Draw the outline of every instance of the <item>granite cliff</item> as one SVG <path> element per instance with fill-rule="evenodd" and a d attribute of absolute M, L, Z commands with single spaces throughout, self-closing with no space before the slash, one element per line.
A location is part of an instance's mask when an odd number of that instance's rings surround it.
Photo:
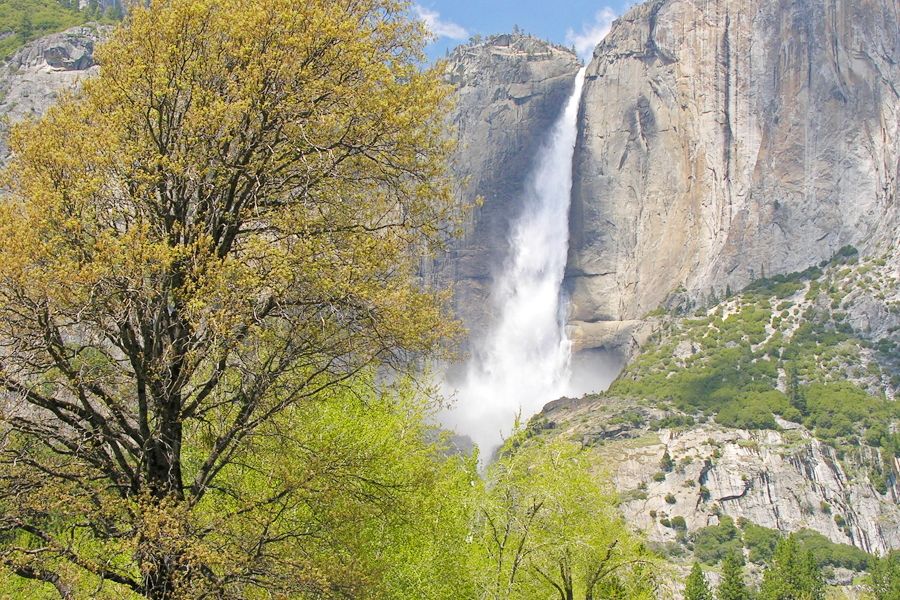
<path fill-rule="evenodd" d="M 483 202 L 471 210 L 461 238 L 435 268 L 440 283 L 455 285 L 454 308 L 472 332 L 482 331 L 490 320 L 488 299 L 491 279 L 507 255 L 509 227 L 519 213 L 522 190 L 533 160 L 571 91 L 580 63 L 571 51 L 522 34 L 496 35 L 458 48 L 445 61 L 445 79 L 456 88 L 456 106 L 449 119 L 457 145 L 453 168 L 460 182 L 459 197 L 461 202 L 472 205 L 479 197 Z"/>
<path fill-rule="evenodd" d="M 98 69 L 93 56 L 94 48 L 109 28 L 95 25 L 87 25 L 69 29 L 63 32 L 43 37 L 28 44 L 13 55 L 0 69 L 0 114 L 13 123 L 26 118 L 38 117 L 55 102 L 59 94 L 75 89 L 83 79 L 94 75 Z M 5 119 L 0 126 L 0 161 L 4 161 L 7 153 L 5 137 L 7 132 L 7 123 Z"/>
<path fill-rule="evenodd" d="M 707 359 L 762 372 L 772 394 L 785 394 L 789 375 L 802 366 L 799 386 L 851 384 L 894 412 L 900 372 L 897 348 L 900 341 L 900 208 L 896 201 L 900 166 L 900 8 L 892 0 L 833 1 L 649 0 L 623 15 L 595 51 L 587 69 L 575 156 L 569 258 L 564 286 L 570 301 L 569 330 L 577 351 L 600 350 L 631 358 L 642 353 L 662 379 Z M 714 419 L 717 408 L 675 407 L 666 399 L 616 393 L 551 405 L 531 423 L 536 432 L 582 438 L 612 470 L 627 515 L 661 545 L 718 522 L 726 516 L 775 531 L 807 530 L 875 554 L 900 546 L 896 456 L 878 449 L 879 437 L 861 429 L 842 442 L 816 416 L 768 414 L 769 426 L 723 425 Z M 460 141 L 455 170 L 466 179 L 460 198 L 484 197 L 461 239 L 442 266 L 445 278 L 456 282 L 456 309 L 477 335 L 485 321 L 490 278 L 506 247 L 506 226 L 516 216 L 518 188 L 528 172 L 529 158 L 571 85 L 578 63 L 570 54 L 547 45 L 538 54 L 510 51 L 522 37 L 500 36 L 456 49 L 448 63 L 449 80 L 458 87 L 459 104 L 452 118 Z M 725 299 L 754 281 L 804 271 L 803 285 L 788 276 L 791 295 L 767 297 L 752 309 L 766 317 L 703 358 L 694 348 L 703 345 L 686 337 L 669 346 L 661 342 L 672 323 L 719 311 L 725 321 L 740 301 Z M 679 468 L 655 482 L 662 453 L 668 452 Z M 850 248 L 859 264 L 834 266 L 833 258 Z M 724 395 L 716 402 L 756 402 L 748 395 Z M 671 417 L 687 419 L 678 427 L 650 427 Z M 887 421 L 888 435 L 896 434 L 896 414 Z M 682 516 L 686 530 L 665 523 Z M 784 349 L 802 345 L 802 359 Z M 633 423 L 623 425 L 622 414 L 637 414 Z M 744 353 L 740 365 L 731 362 L 738 348 Z M 836 449 L 853 438 L 853 452 Z M 705 384 L 719 376 L 701 374 Z"/>
<path fill-rule="evenodd" d="M 664 302 L 695 301 L 741 287 L 757 277 L 801 270 L 831 256 L 838 248 L 851 243 L 867 254 L 900 242 L 900 209 L 896 200 L 900 160 L 900 9 L 894 0 L 766 0 L 758 3 L 739 0 L 651 0 L 624 14 L 594 53 L 585 84 L 581 133 L 576 153 L 567 286 L 571 297 L 571 324 L 579 347 L 628 347 L 644 316 Z"/>

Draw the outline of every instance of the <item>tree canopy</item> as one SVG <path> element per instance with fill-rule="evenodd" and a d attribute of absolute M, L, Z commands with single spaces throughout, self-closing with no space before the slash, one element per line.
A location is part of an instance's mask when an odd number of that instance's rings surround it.
<path fill-rule="evenodd" d="M 476 515 L 480 561 L 486 565 L 481 586 L 487 599 L 512 600 L 522 598 L 558 598 L 562 600 L 649 600 L 657 597 L 663 578 L 660 562 L 629 529 L 616 510 L 614 492 L 593 470 L 590 453 L 583 451 L 575 444 L 562 440 L 518 446 L 525 434 L 523 429 L 507 442 L 508 454 L 489 468 L 486 478 L 486 496 Z"/>
<path fill-rule="evenodd" d="M 148 597 L 245 597 L 254 585 L 295 586 L 320 579 L 300 557 L 290 583 L 272 548 L 285 540 L 270 524 L 287 520 L 306 484 L 302 472 L 248 486 L 243 474 L 266 470 L 256 452 L 280 451 L 303 407 L 378 365 L 403 366 L 410 357 L 437 351 L 456 327 L 441 314 L 442 296 L 421 286 L 414 276 L 417 257 L 438 248 L 455 222 L 446 171 L 447 143 L 443 132 L 448 93 L 435 72 L 420 69 L 424 26 L 407 18 L 404 3 L 393 0 L 156 0 L 134 10 L 97 53 L 102 72 L 35 122 L 19 125 L 11 135 L 12 159 L 3 177 L 8 194 L 0 204 L 0 461 L 0 533 L 21 540 L 0 553 L 3 563 L 20 575 L 50 582 L 66 595 L 66 576 L 73 568 Z M 244 532 L 214 524 L 201 517 L 212 512 L 252 523 Z"/>
<path fill-rule="evenodd" d="M 762 600 L 823 600 L 825 596 L 825 587 L 821 572 L 811 552 L 802 550 L 794 533 L 778 542 L 771 562 L 764 573 L 758 597 Z"/>
<path fill-rule="evenodd" d="M 685 582 L 684 596 L 685 600 L 713 600 L 713 596 L 707 580 L 698 562 L 694 562 L 688 577 Z"/>
<path fill-rule="evenodd" d="M 751 596 L 750 591 L 744 582 L 743 573 L 743 563 L 740 557 L 737 553 L 731 553 L 725 560 L 723 564 L 722 575 L 721 581 L 716 591 L 716 596 L 717 600 L 750 600 Z"/>
<path fill-rule="evenodd" d="M 869 587 L 875 599 L 876 600 L 887 600 L 900 597 L 900 551 L 894 550 L 877 560 L 871 572 L 871 579 Z"/>

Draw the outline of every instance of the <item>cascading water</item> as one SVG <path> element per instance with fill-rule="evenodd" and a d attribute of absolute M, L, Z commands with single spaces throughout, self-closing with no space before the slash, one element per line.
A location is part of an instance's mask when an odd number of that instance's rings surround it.
<path fill-rule="evenodd" d="M 479 444 L 483 457 L 489 456 L 509 432 L 517 415 L 525 419 L 537 412 L 547 402 L 565 393 L 568 385 L 571 344 L 565 332 L 565 307 L 560 295 L 568 249 L 568 219 L 572 182 L 572 164 L 577 132 L 577 119 L 585 71 L 583 67 L 577 74 L 573 91 L 544 145 L 526 184 L 521 215 L 511 229 L 509 256 L 502 271 L 495 279 L 492 300 L 496 320 L 489 332 L 474 349 L 463 380 L 456 394 L 456 406 L 442 421 Z"/>

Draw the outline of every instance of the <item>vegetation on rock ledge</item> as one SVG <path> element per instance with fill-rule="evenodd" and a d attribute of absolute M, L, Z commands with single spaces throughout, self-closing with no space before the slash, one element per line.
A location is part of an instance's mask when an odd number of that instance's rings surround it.
<path fill-rule="evenodd" d="M 865 444 L 884 448 L 888 456 L 900 456 L 900 434 L 888 426 L 900 419 L 900 404 L 885 398 L 884 379 L 894 370 L 897 348 L 889 336 L 872 343 L 857 336 L 849 326 L 838 302 L 830 299 L 830 290 L 847 290 L 846 281 L 873 274 L 870 263 L 857 263 L 855 250 L 845 248 L 829 265 L 753 283 L 742 293 L 692 317 L 664 319 L 661 332 L 610 388 L 610 394 L 652 399 L 672 405 L 683 412 L 711 415 L 723 426 L 748 429 L 777 429 L 776 416 L 806 425 L 818 438 L 836 446 Z M 893 394 L 899 387 L 896 374 L 886 390 Z M 890 285 L 884 278 L 875 278 L 872 285 Z"/>

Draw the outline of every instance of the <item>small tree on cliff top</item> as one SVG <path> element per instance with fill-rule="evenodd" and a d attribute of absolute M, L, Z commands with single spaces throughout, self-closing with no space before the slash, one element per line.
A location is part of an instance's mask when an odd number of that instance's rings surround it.
<path fill-rule="evenodd" d="M 52 583 L 66 596 L 66 574 L 75 569 L 153 599 L 189 596 L 244 597 L 259 585 L 304 586 L 320 574 L 294 569 L 287 578 L 269 551 L 271 507 L 288 510 L 292 487 L 272 489 L 268 496 L 247 493 L 229 483 L 259 440 L 284 435 L 277 416 L 374 364 L 401 363 L 408 352 L 432 352 L 454 327 L 441 318 L 440 297 L 418 288 L 413 277 L 416 252 L 433 249 L 445 235 L 441 224 L 453 223 L 445 166 L 448 148 L 442 133 L 447 94 L 435 73 L 419 71 L 424 28 L 405 17 L 405 4 L 395 0 L 154 0 L 147 9 L 135 5 L 124 25 L 98 53 L 102 73 L 35 123 L 19 126 L 10 139 L 14 157 L 5 175 L 9 195 L 0 205 L 0 441 L 0 526 L 2 563 L 20 575 Z"/>

